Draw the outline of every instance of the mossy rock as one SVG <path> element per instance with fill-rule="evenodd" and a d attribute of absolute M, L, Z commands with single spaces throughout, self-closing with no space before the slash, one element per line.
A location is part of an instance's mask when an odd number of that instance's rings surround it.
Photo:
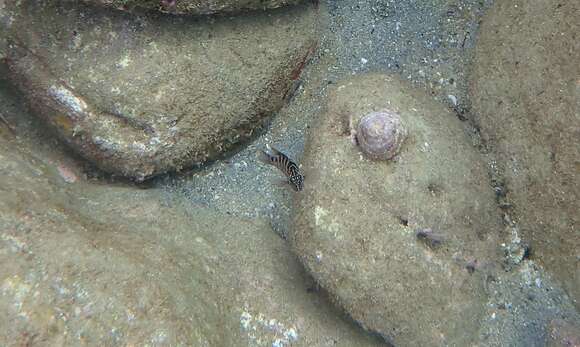
<path fill-rule="evenodd" d="M 140 180 L 169 171 L 177 171 L 213 160 L 248 140 L 261 130 L 275 112 L 282 107 L 309 56 L 316 46 L 316 11 L 312 5 L 299 6 L 264 14 L 256 14 L 237 18 L 195 19 L 170 16 L 133 16 L 114 11 L 68 3 L 23 1 L 12 3 L 4 9 L 5 27 L 2 36 L 11 42 L 6 53 L 11 79 L 28 100 L 36 115 L 44 119 L 57 134 L 76 151 L 107 172 Z"/>
<path fill-rule="evenodd" d="M 476 341 L 487 295 L 483 287 L 488 274 L 494 268 L 499 256 L 497 240 L 502 225 L 484 162 L 467 137 L 457 117 L 422 91 L 414 89 L 396 77 L 370 74 L 357 76 L 337 83 L 329 93 L 326 111 L 320 117 L 319 123 L 311 128 L 305 152 L 303 167 L 306 178 L 304 191 L 297 195 L 295 203 L 296 211 L 291 239 L 296 253 L 313 276 L 350 315 L 364 327 L 378 333 L 397 346 L 433 346 L 448 345 L 467 346 Z M 365 157 L 351 139 L 350 130 L 362 115 L 384 109 L 397 112 L 409 133 L 397 157 L 388 161 L 373 161 Z M 440 243 L 418 238 L 416 232 L 429 230 L 443 237 Z"/>
<path fill-rule="evenodd" d="M 538 2 L 520 1 L 498 1 L 484 17 L 475 51 L 475 57 L 470 85 L 474 120 L 480 127 L 482 136 L 489 148 L 499 179 L 505 186 L 507 204 L 511 205 L 510 214 L 519 227 L 519 236 L 529 247 L 531 256 L 562 284 L 576 305 L 580 308 L 580 67 L 577 60 L 580 53 L 580 3 L 576 1 L 561 2 L 553 0 Z"/>
<path fill-rule="evenodd" d="M 84 0 L 85 2 L 97 4 L 115 8 L 126 11 L 130 11 L 135 9 L 156 10 L 163 12 L 175 14 L 202 15 L 221 13 L 230 13 L 244 11 L 272 9 L 299 3 L 303 0 Z"/>
<path fill-rule="evenodd" d="M 285 241 L 275 234 L 266 221 L 223 215 L 211 209 L 168 197 L 167 191 L 101 183 L 84 179 L 78 166 L 57 146 L 45 146 L 39 131 L 25 129 L 31 118 L 11 107 L 11 124 L 19 124 L 12 131 L 0 122 L 0 238 L 0 333 L 1 346 L 225 346 L 257 347 L 286 346 L 354 346 L 377 347 L 381 344 L 345 319 L 322 297 L 308 293 L 306 289 L 311 283 Z M 0 94 L 0 103 L 4 105 L 15 100 L 6 100 Z"/>

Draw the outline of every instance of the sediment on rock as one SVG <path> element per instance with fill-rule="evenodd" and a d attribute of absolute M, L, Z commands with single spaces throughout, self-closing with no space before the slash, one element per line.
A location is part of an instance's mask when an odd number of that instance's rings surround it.
<path fill-rule="evenodd" d="M 169 171 L 176 171 L 213 160 L 257 135 L 272 116 L 284 103 L 301 70 L 316 46 L 316 9 L 311 5 L 296 6 L 266 14 L 220 19 L 188 19 L 173 17 L 137 17 L 101 9 L 68 3 L 39 4 L 34 2 L 17 2 L 7 7 L 5 15 L 11 20 L 5 35 L 12 43 L 8 46 L 7 59 L 12 80 L 29 102 L 35 112 L 74 150 L 106 172 L 141 180 Z"/>
<path fill-rule="evenodd" d="M 303 192 L 296 197 L 293 230 L 289 233 L 293 248 L 311 274 L 350 315 L 365 328 L 378 333 L 397 346 L 469 345 L 478 339 L 478 330 L 487 298 L 483 283 L 500 258 L 498 239 L 502 225 L 483 159 L 471 144 L 456 116 L 421 91 L 414 89 L 394 76 L 370 74 L 356 76 L 336 83 L 330 90 L 326 108 L 316 125 L 311 127 L 303 161 L 303 168 L 307 181 Z M 350 136 L 364 115 L 381 110 L 388 110 L 398 113 L 409 134 L 397 155 L 387 161 L 378 161 L 367 158 Z"/>
<path fill-rule="evenodd" d="M 136 9 L 155 10 L 166 13 L 186 15 L 204 15 L 222 13 L 227 13 L 229 14 L 238 12 L 273 9 L 286 6 L 293 5 L 303 2 L 303 0 L 150 0 L 146 1 L 138 0 L 84 0 L 85 2 L 114 8 L 125 11 L 132 11 Z"/>
<path fill-rule="evenodd" d="M 530 2 L 529 1 L 497 1 L 483 19 L 477 44 L 470 86 L 473 119 L 479 126 L 482 137 L 490 149 L 490 158 L 500 180 L 505 184 L 507 212 L 518 226 L 519 238 L 527 244 L 534 260 L 541 264 L 562 284 L 578 307 L 580 303 L 580 230 L 580 176 L 579 172 L 580 124 L 580 66 L 577 61 L 580 51 L 580 5 L 577 1 L 565 2 L 554 1 Z"/>

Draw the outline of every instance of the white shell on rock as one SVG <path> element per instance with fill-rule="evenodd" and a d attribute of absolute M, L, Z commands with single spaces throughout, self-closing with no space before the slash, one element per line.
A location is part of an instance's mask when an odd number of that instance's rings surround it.
<path fill-rule="evenodd" d="M 364 116 L 360 121 L 358 125 L 356 137 L 359 146 L 362 152 L 366 154 L 369 158 L 377 160 L 388 160 L 392 158 L 399 152 L 402 145 L 407 136 L 407 132 L 398 113 L 388 110 L 380 110 L 382 111 L 372 112 Z"/>

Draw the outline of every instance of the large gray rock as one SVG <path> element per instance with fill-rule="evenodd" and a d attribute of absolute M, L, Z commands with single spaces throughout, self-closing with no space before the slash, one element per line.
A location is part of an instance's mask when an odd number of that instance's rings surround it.
<path fill-rule="evenodd" d="M 326 111 L 311 129 L 303 162 L 306 178 L 304 191 L 297 195 L 294 228 L 291 234 L 294 249 L 313 276 L 350 315 L 368 329 L 379 333 L 397 346 L 468 346 L 476 342 L 487 295 L 484 290 L 484 281 L 499 255 L 497 241 L 501 223 L 485 166 L 480 156 L 470 143 L 457 117 L 421 91 L 414 90 L 397 78 L 383 75 L 361 75 L 338 83 L 330 92 Z M 409 134 L 399 153 L 392 161 L 372 161 L 363 156 L 349 136 L 351 128 L 356 127 L 362 115 L 384 109 L 398 112 Z M 424 230 L 426 238 L 416 238 L 417 230 Z M 430 230 L 443 238 L 437 239 L 428 234 Z"/>
<path fill-rule="evenodd" d="M 477 45 L 470 89 L 475 120 L 480 126 L 482 136 L 489 146 L 497 173 L 507 188 L 507 200 L 512 206 L 510 213 L 519 226 L 522 240 L 530 245 L 532 259 L 541 264 L 561 282 L 578 307 L 580 302 L 580 67 L 577 60 L 580 53 L 580 3 L 576 1 L 559 2 L 555 0 L 536 2 L 514 0 L 497 2 L 483 20 Z"/>
<path fill-rule="evenodd" d="M 38 132 L 21 130 L 23 114 L 4 114 L 8 123 L 0 122 L 0 263 L 0 344 L 4 346 L 253 346 L 379 346 L 380 342 L 373 339 L 345 320 L 320 296 L 307 292 L 309 280 L 286 244 L 264 221 L 235 218 L 170 199 L 162 199 L 162 192 L 87 182 L 69 157 L 43 145 L 30 145 L 28 138 L 39 138 Z"/>
<path fill-rule="evenodd" d="M 83 0 L 87 2 L 99 4 L 127 11 L 128 10 L 138 9 L 157 10 L 168 13 L 179 14 L 201 15 L 217 13 L 225 13 L 252 10 L 260 10 L 276 8 L 301 2 L 303 0 Z"/>
<path fill-rule="evenodd" d="M 11 42 L 6 52 L 11 78 L 26 97 L 37 115 L 43 118 L 73 149 L 105 171 L 142 180 L 157 174 L 203 163 L 219 156 L 255 134 L 283 104 L 315 44 L 316 10 L 306 5 L 268 14 L 229 18 L 196 20 L 169 16 L 139 17 L 67 3 L 34 1 L 7 3 L 0 13 L 4 39 Z"/>

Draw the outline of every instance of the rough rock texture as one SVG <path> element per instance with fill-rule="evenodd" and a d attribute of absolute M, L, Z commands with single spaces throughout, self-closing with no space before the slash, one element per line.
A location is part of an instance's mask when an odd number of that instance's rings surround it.
<path fill-rule="evenodd" d="M 260 10 L 276 8 L 301 2 L 301 0 L 83 0 L 90 3 L 95 3 L 116 8 L 123 10 L 132 10 L 136 8 L 152 10 L 158 10 L 162 12 L 177 14 L 202 15 L 226 12 L 235 12 L 249 10 Z"/>
<path fill-rule="evenodd" d="M 560 2 L 555 0 L 536 2 L 518 1 L 498 1 L 484 18 L 477 46 L 470 89 L 475 120 L 480 125 L 482 137 L 487 140 L 497 171 L 507 189 L 507 198 L 512 207 L 512 217 L 519 225 L 522 239 L 531 246 L 531 256 L 545 266 L 564 286 L 578 306 L 580 301 L 580 67 L 577 60 L 580 53 L 580 3 L 576 1 Z"/>
<path fill-rule="evenodd" d="M 546 342 L 546 347 L 575 347 L 580 346 L 580 326 L 577 326 L 572 323 L 563 320 L 557 319 L 550 322 L 548 329 L 549 330 L 548 339 Z"/>
<path fill-rule="evenodd" d="M 306 179 L 304 191 L 297 196 L 294 229 L 291 234 L 294 249 L 313 276 L 351 316 L 365 327 L 382 335 L 397 346 L 468 346 L 477 339 L 483 307 L 487 296 L 484 289 L 487 272 L 493 268 L 498 246 L 496 242 L 501 224 L 483 162 L 468 140 L 457 117 L 422 92 L 414 90 L 397 78 L 383 75 L 362 75 L 338 83 L 329 93 L 328 105 L 318 124 L 311 128 L 303 162 Z M 408 131 L 408 137 L 395 160 L 380 162 L 367 160 L 349 138 L 350 127 L 355 126 L 362 115 L 381 109 L 390 109 L 399 113 Z M 418 229 L 429 235 L 417 239 Z"/>
<path fill-rule="evenodd" d="M 0 12 L 0 20 L 11 43 L 6 54 L 12 80 L 29 100 L 33 108 L 71 147 L 105 171 L 141 180 L 162 172 L 176 170 L 213 159 L 254 134 L 284 102 L 315 44 L 314 40 L 316 12 L 312 6 L 299 6 L 272 13 L 232 18 L 198 20 L 160 15 L 155 17 L 131 16 L 119 12 L 58 2 L 24 1 L 11 3 Z"/>
<path fill-rule="evenodd" d="M 350 322 L 342 319 L 320 295 L 306 292 L 310 282 L 284 242 L 262 221 L 244 219 L 218 214 L 200 206 L 184 205 L 178 200 L 163 198 L 159 191 L 87 182 L 80 170 L 69 157 L 42 144 L 51 140 L 34 131 L 23 131 L 24 115 L 8 115 L 2 110 L 7 122 L 0 122 L 0 282 L 0 345 L 5 346 L 262 346 L 379 346 L 381 342 L 367 336 Z M 33 122 L 32 128 L 40 126 Z"/>

